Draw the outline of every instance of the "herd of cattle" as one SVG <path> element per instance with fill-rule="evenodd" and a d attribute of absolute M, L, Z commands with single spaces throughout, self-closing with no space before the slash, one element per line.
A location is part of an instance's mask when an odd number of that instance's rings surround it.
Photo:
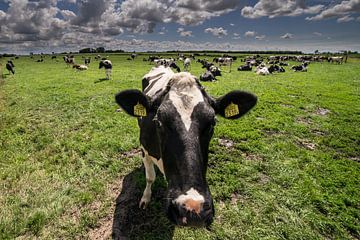
<path fill-rule="evenodd" d="M 302 55 L 298 56 L 292 55 L 285 55 L 269 56 L 265 57 L 260 55 L 255 55 L 251 56 L 248 56 L 241 60 L 243 63 L 236 69 L 239 71 L 253 71 L 259 75 L 269 75 L 275 73 L 282 73 L 286 71 L 284 67 L 288 67 L 289 65 L 288 61 L 295 61 L 301 63 L 298 65 L 290 66 L 290 70 L 297 72 L 306 72 L 308 69 L 308 65 L 312 62 L 322 62 L 326 61 L 330 63 L 342 64 L 347 62 L 347 56 L 333 56 L 307 55 Z M 230 73 L 233 64 L 237 59 L 237 57 L 225 54 L 221 57 L 214 57 L 211 62 L 207 59 L 197 59 L 196 62 L 201 64 L 205 72 L 201 74 L 199 79 L 202 81 L 216 81 L 218 76 L 221 76 L 222 69 L 227 69 Z M 183 54 L 178 54 L 177 59 L 173 58 L 163 58 L 160 56 L 149 56 L 148 58 L 144 58 L 143 61 L 149 62 L 157 67 L 162 65 L 173 68 L 178 72 L 181 72 L 180 63 L 181 61 L 185 72 L 191 71 L 191 65 L 195 58 L 195 54 L 190 54 L 187 57 Z M 67 66 L 80 71 L 88 70 L 89 65 L 91 61 L 91 57 L 82 57 L 83 64 L 76 63 L 74 55 L 64 55 L 63 59 Z M 98 55 L 94 57 L 96 61 L 99 61 L 99 69 L 103 68 L 105 69 L 106 79 L 110 79 L 112 72 L 112 63 L 108 58 Z M 12 60 L 9 60 L 6 65 L 6 69 L 12 74 L 15 74 L 15 66 Z M 138 54 L 132 53 L 127 60 L 135 60 Z M 35 62 L 44 62 L 45 55 L 41 55 L 39 59 Z M 52 60 L 57 59 L 57 55 L 51 55 Z"/>

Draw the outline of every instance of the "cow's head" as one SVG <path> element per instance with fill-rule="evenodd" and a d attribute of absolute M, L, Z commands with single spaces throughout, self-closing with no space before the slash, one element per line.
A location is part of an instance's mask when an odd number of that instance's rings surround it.
<path fill-rule="evenodd" d="M 215 127 L 215 118 L 217 114 L 229 119 L 237 119 L 249 111 L 257 103 L 257 98 L 252 94 L 241 91 L 233 91 L 217 99 L 210 97 L 191 73 L 175 73 L 165 90 L 151 99 L 138 90 L 126 90 L 116 94 L 116 101 L 130 116 L 141 117 L 140 121 L 152 122 L 150 127 L 155 129 L 160 155 L 163 161 L 165 176 L 168 182 L 167 205 L 167 212 L 169 219 L 177 225 L 192 226 L 207 226 L 211 224 L 214 214 L 214 208 L 206 177 L 209 144 Z M 142 106 L 139 113 L 137 107 Z"/>

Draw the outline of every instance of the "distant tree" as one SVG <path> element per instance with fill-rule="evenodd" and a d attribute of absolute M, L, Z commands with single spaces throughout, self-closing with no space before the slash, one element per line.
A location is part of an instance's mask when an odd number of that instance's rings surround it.
<path fill-rule="evenodd" d="M 314 52 L 316 55 L 319 54 L 319 50 L 315 50 L 315 52 Z"/>
<path fill-rule="evenodd" d="M 103 47 L 98 47 L 97 49 L 96 47 L 96 52 L 99 53 L 105 53 L 105 48 Z"/>

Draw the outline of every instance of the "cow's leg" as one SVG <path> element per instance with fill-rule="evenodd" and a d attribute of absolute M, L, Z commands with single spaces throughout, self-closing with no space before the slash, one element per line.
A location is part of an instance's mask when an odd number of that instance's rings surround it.
<path fill-rule="evenodd" d="M 146 153 L 145 152 L 145 156 L 143 159 L 144 164 L 145 168 L 146 178 L 146 187 L 143 193 L 143 195 L 139 204 L 139 207 L 145 209 L 150 201 L 151 199 L 151 187 L 153 183 L 155 180 L 156 175 L 153 161 L 152 161 L 150 156 Z"/>

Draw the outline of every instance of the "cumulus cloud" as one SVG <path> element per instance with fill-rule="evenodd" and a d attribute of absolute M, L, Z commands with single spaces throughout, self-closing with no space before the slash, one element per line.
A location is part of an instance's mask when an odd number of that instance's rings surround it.
<path fill-rule="evenodd" d="M 255 31 L 249 31 L 245 32 L 244 36 L 247 37 L 253 37 L 257 34 L 256 33 Z"/>
<path fill-rule="evenodd" d="M 323 34 L 319 32 L 313 32 L 314 35 L 318 36 L 322 36 Z"/>
<path fill-rule="evenodd" d="M 358 0 L 349 0 L 347 1 L 343 1 L 340 3 L 326 9 L 322 11 L 317 15 L 312 17 L 308 17 L 305 19 L 310 20 L 319 20 L 333 18 L 339 18 L 337 22 L 344 22 L 354 20 L 355 18 L 350 17 L 350 14 L 356 13 L 360 13 L 360 1 Z"/>
<path fill-rule="evenodd" d="M 215 36 L 220 38 L 227 35 L 227 30 L 226 30 L 221 27 L 217 28 L 216 27 L 212 28 L 208 28 L 203 31 L 206 33 L 210 33 Z"/>
<path fill-rule="evenodd" d="M 242 8 L 241 13 L 243 17 L 250 18 L 255 19 L 253 18 L 267 17 L 271 18 L 283 16 L 298 16 L 304 14 L 315 14 L 319 12 L 323 9 L 324 5 L 320 5 L 307 6 L 304 0 L 261 0 L 253 6 L 246 6 Z"/>
<path fill-rule="evenodd" d="M 351 21 L 355 19 L 354 17 L 351 17 L 347 15 L 345 16 L 337 19 L 338 24 L 339 23 L 342 23 Z"/>
<path fill-rule="evenodd" d="M 178 28 L 177 32 L 181 35 L 179 36 L 186 37 L 191 37 L 192 35 L 192 31 L 185 31 L 185 29 L 183 28 Z"/>
<path fill-rule="evenodd" d="M 295 36 L 294 35 L 290 33 L 286 33 L 279 38 L 284 39 L 291 39 Z"/>

